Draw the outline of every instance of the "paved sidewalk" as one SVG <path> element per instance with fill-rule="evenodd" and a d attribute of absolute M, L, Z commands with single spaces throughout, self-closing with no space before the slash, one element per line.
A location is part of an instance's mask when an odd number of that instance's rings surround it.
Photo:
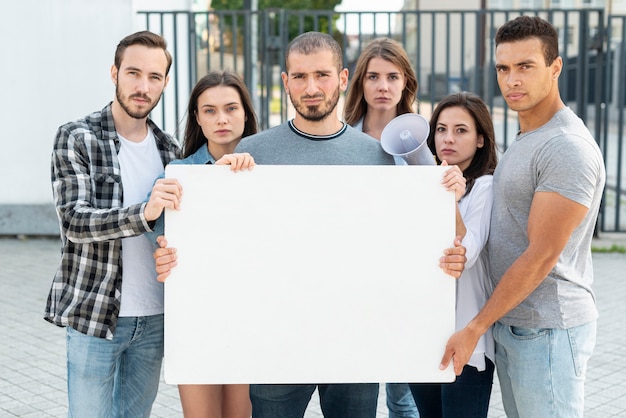
<path fill-rule="evenodd" d="M 0 324 L 0 417 L 64 417 L 67 413 L 65 370 L 65 331 L 46 322 L 42 318 L 49 286 L 58 262 L 60 244 L 58 239 L 20 239 L 0 238 L 0 310 L 2 317 Z M 600 315 L 596 350 L 591 360 L 587 377 L 586 418 L 626 417 L 626 386 L 623 381 L 622 349 L 626 344 L 626 333 L 622 327 L 626 312 L 626 255 L 614 253 L 594 253 L 595 287 Z M 182 417 L 177 388 L 162 382 L 153 410 L 152 417 Z M 610 248 L 613 244 L 626 246 L 626 234 L 607 234 L 593 244 L 597 248 Z M 496 380 L 489 414 L 490 418 L 505 417 Z M 306 414 L 306 418 L 321 417 L 319 403 L 315 394 Z M 378 418 L 387 417 L 384 394 L 384 385 L 381 385 Z"/>

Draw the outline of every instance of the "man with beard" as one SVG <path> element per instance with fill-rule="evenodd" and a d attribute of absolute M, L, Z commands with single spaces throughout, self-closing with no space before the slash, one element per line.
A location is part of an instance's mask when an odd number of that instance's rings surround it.
<path fill-rule="evenodd" d="M 128 416 L 133 417 L 148 417 L 157 392 L 163 353 L 163 287 L 156 279 L 152 244 L 143 235 L 166 207 L 173 208 L 178 204 L 171 196 L 180 196 L 180 185 L 170 180 L 154 181 L 168 163 L 179 156 L 179 146 L 171 136 L 161 131 L 147 116 L 158 102 L 167 83 L 172 59 L 161 36 L 145 31 L 126 36 L 117 47 L 110 77 L 117 90 L 113 102 L 84 118 L 61 126 L 57 131 L 52 155 L 51 176 L 54 197 L 62 238 L 62 257 L 48 297 L 45 319 L 58 326 L 67 327 L 67 367 L 69 416 L 82 417 Z M 149 201 L 143 201 L 152 189 Z"/>
<path fill-rule="evenodd" d="M 328 165 L 394 165 L 394 158 L 384 152 L 377 141 L 339 120 L 336 109 L 340 94 L 346 90 L 348 79 L 348 70 L 343 68 L 341 46 L 329 35 L 317 32 L 307 32 L 296 37 L 287 47 L 285 59 L 285 71 L 281 74 L 284 86 L 296 111 L 295 118 L 271 129 L 243 139 L 237 148 L 237 152 L 248 152 L 253 156 L 257 164 Z"/>
<path fill-rule="evenodd" d="M 383 151 L 378 141 L 339 120 L 336 109 L 340 94 L 347 88 L 348 70 L 342 66 L 342 52 L 338 43 L 329 35 L 316 32 L 307 32 L 296 37 L 287 47 L 285 62 L 285 70 L 282 74 L 284 86 L 296 111 L 295 119 L 260 133 L 243 138 L 234 151 L 251 154 L 257 164 L 280 165 L 394 165 L 394 159 Z M 313 393 L 318 389 L 322 411 L 326 418 L 376 418 L 378 383 L 346 384 L 254 384 L 249 387 L 252 404 L 252 417 L 257 418 L 302 418 Z M 159 280 L 164 281 L 176 265 L 177 259 L 175 249 L 167 246 L 166 238 L 159 237 L 161 247 L 154 252 Z M 465 249 L 457 238 L 454 248 L 446 250 L 441 266 L 444 272 L 458 278 L 464 269 Z"/>
<path fill-rule="evenodd" d="M 285 71 L 281 74 L 284 86 L 296 111 L 295 118 L 269 130 L 244 138 L 236 149 L 237 152 L 245 152 L 251 154 L 257 164 L 288 165 L 394 165 L 394 159 L 383 151 L 378 141 L 339 120 L 336 109 L 340 94 L 347 89 L 348 70 L 343 68 L 341 47 L 330 35 L 316 32 L 308 32 L 298 36 L 288 45 L 285 60 Z M 311 397 L 317 387 L 324 416 L 332 418 L 374 418 L 376 414 L 378 391 L 378 383 L 351 384 L 251 385 L 250 390 L 254 418 L 302 418 Z M 457 247 L 449 250 L 444 271 L 457 277 L 462 273 L 465 260 L 465 248 L 457 241 Z M 156 252 L 156 258 L 166 252 Z M 157 265 L 161 266 L 161 261 L 157 259 Z"/>

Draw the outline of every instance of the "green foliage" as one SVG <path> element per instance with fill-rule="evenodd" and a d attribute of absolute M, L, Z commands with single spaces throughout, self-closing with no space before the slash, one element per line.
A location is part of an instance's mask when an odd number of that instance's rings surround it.
<path fill-rule="evenodd" d="M 335 7 L 340 4 L 342 0 L 258 0 L 258 10 L 275 9 L 277 12 L 276 17 L 267 22 L 267 33 L 278 36 L 287 33 L 289 41 L 301 33 L 314 30 L 332 34 L 341 44 L 341 35 L 337 33 L 335 23 L 339 16 L 333 12 Z M 220 15 L 223 31 L 223 36 L 227 39 L 232 39 L 234 32 L 237 31 L 239 45 L 243 45 L 244 21 L 243 6 L 245 0 L 212 0 L 211 6 Z M 289 12 L 301 10 L 309 10 L 314 12 L 305 15 Z M 226 41 L 224 46 L 228 48 L 231 42 Z M 225 13 L 227 11 L 237 11 L 237 14 Z"/>
<path fill-rule="evenodd" d="M 262 10 L 270 8 L 277 8 L 297 10 L 334 10 L 335 6 L 339 5 L 342 0 L 258 0 L 258 9 Z M 214 10 L 238 10 L 242 9 L 244 3 L 243 0 L 212 0 L 211 5 Z"/>
<path fill-rule="evenodd" d="M 614 244 L 610 247 L 598 247 L 592 246 L 592 252 L 599 253 L 615 253 L 626 254 L 626 247 L 620 245 Z"/>

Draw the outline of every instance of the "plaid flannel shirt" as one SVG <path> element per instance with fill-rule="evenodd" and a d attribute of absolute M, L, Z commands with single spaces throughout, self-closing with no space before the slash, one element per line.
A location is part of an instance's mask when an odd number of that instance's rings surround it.
<path fill-rule="evenodd" d="M 60 263 L 55 275 L 48 298 L 44 319 L 59 326 L 69 326 L 84 334 L 111 339 L 115 330 L 120 306 L 122 274 L 121 238 L 139 235 L 151 230 L 144 216 L 145 203 L 123 207 L 123 191 L 118 154 L 120 147 L 109 103 L 105 108 L 77 121 L 66 124 L 58 128 L 52 155 L 51 176 L 54 199 L 60 226 L 63 249 Z M 164 166 L 180 156 L 180 149 L 177 142 L 148 119 L 149 128 L 153 131 Z"/>

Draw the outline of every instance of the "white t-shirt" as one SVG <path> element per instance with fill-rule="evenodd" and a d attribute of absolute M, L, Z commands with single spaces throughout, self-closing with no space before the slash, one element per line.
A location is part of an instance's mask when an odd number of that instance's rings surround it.
<path fill-rule="evenodd" d="M 144 236 L 127 237 L 122 240 L 122 289 L 121 306 L 119 316 L 144 316 L 160 314 L 164 312 L 164 293 L 163 284 L 156 280 L 155 263 L 152 254 L 157 247 Z M 153 132 L 149 129 L 146 137 L 140 142 L 129 141 L 118 134 L 121 144 L 120 150 L 118 155 L 121 171 L 123 191 L 123 205 L 127 206 L 144 201 L 151 190 L 155 180 L 164 170 Z"/>

